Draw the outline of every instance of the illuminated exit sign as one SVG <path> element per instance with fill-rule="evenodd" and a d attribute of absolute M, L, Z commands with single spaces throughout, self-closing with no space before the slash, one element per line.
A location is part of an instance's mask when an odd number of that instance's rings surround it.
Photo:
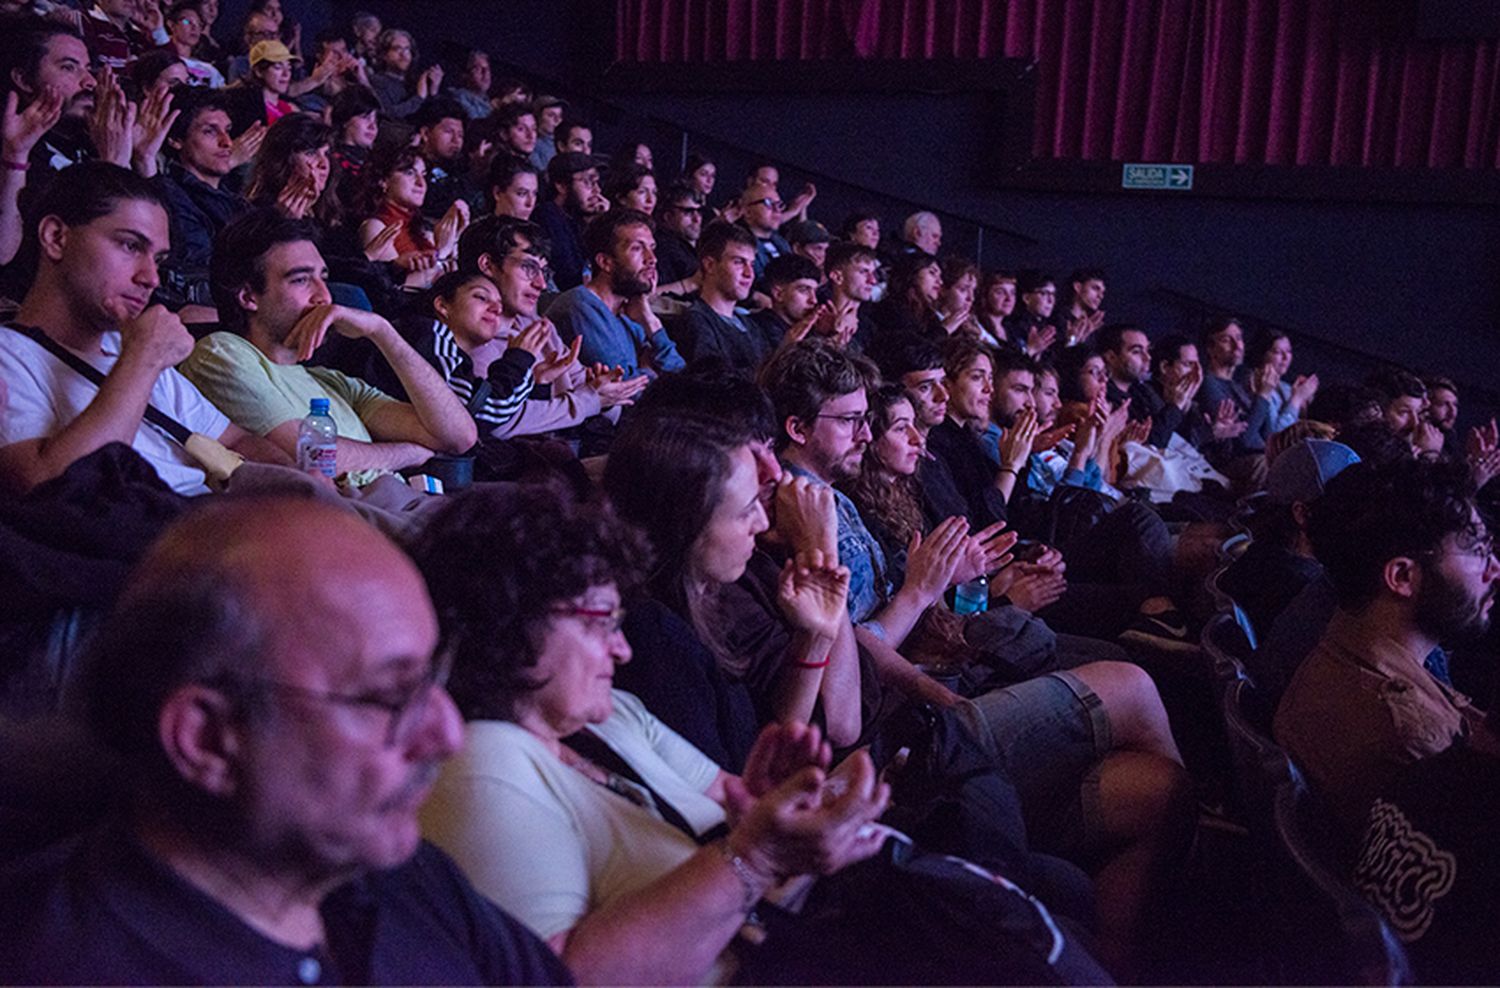
<path fill-rule="evenodd" d="M 1193 188 L 1194 166 L 1177 164 L 1124 164 L 1122 175 L 1122 188 L 1140 190 L 1158 190 L 1187 191 Z"/>

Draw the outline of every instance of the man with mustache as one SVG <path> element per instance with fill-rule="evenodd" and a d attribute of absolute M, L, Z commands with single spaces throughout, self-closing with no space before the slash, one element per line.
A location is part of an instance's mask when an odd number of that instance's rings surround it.
<path fill-rule="evenodd" d="M 587 282 L 560 295 L 547 312 L 565 342 L 581 336 L 580 357 L 585 366 L 601 365 L 618 370 L 624 379 L 684 369 L 686 363 L 647 302 L 657 283 L 655 240 L 650 216 L 632 209 L 613 209 L 592 220 L 585 229 L 583 246 L 593 270 Z"/>
<path fill-rule="evenodd" d="M 226 499 L 173 526 L 147 554 L 96 642 L 96 676 L 84 686 L 86 719 L 98 742 L 123 764 L 123 797 L 98 826 L 0 875 L 0 918 L 9 934 L 0 945 L 0 979 L 7 983 L 316 984 L 566 984 L 568 973 L 544 944 L 476 892 L 448 857 L 421 841 L 416 817 L 442 762 L 462 744 L 462 723 L 444 685 L 448 666 L 430 599 L 415 566 L 385 536 L 343 511 L 301 499 Z"/>
<path fill-rule="evenodd" d="M 1483 716 L 1466 697 L 1441 683 L 1422 664 L 1436 645 L 1461 642 L 1483 633 L 1488 626 L 1500 572 L 1491 537 L 1477 513 L 1464 467 L 1406 459 L 1377 469 L 1360 463 L 1338 474 L 1313 508 L 1307 529 L 1314 550 L 1336 592 L 1338 607 L 1319 644 L 1297 669 L 1277 709 L 1274 734 L 1353 835 L 1362 832 L 1373 800 L 1388 792 L 1402 767 L 1462 743 L 1482 725 Z"/>

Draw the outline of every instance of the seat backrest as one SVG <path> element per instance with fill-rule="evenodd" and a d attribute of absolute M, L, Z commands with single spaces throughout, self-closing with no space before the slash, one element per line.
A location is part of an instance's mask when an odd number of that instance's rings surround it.
<path fill-rule="evenodd" d="M 1293 977 L 1303 984 L 1326 984 L 1404 985 L 1413 983 L 1411 967 L 1404 948 L 1383 917 L 1354 887 L 1339 853 L 1338 833 L 1333 817 L 1317 803 L 1293 765 L 1290 778 L 1280 786 L 1275 795 L 1274 818 L 1278 844 L 1291 863 L 1285 897 L 1288 959 Z"/>
<path fill-rule="evenodd" d="M 1244 644 L 1252 653 L 1258 646 L 1258 636 L 1248 614 L 1222 586 L 1222 577 L 1229 567 L 1227 563 L 1210 574 L 1207 581 L 1207 588 L 1213 601 L 1216 610 L 1231 615 L 1243 634 Z"/>
<path fill-rule="evenodd" d="M 1226 683 L 1221 694 L 1221 711 L 1234 769 L 1234 790 L 1242 811 L 1244 820 L 1254 837 L 1268 842 L 1273 829 L 1273 810 L 1276 793 L 1282 785 L 1291 779 L 1294 771 L 1290 758 L 1270 735 L 1270 720 L 1273 713 L 1263 695 L 1248 678 L 1237 678 Z"/>
<path fill-rule="evenodd" d="M 1230 611 L 1221 611 L 1209 619 L 1200 634 L 1200 645 L 1212 668 L 1215 679 L 1222 683 L 1235 679 L 1247 677 L 1244 660 L 1251 650 L 1243 632 Z"/>

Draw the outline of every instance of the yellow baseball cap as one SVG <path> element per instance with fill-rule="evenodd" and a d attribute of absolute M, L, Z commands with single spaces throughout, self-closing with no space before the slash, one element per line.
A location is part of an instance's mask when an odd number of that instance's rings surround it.
<path fill-rule="evenodd" d="M 301 60 L 293 54 L 281 40 L 265 40 L 256 43 L 250 49 L 248 58 L 251 66 L 264 62 L 281 63 Z"/>

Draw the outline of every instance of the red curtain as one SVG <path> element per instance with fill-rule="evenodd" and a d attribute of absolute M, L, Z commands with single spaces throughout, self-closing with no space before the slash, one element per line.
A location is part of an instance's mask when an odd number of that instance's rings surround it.
<path fill-rule="evenodd" d="M 1287 3 L 1280 0 L 619 0 L 619 56 L 633 62 L 716 62 L 745 60 L 1017 58 L 1035 59 L 1037 108 L 1034 152 L 1039 158 L 1453 168 L 1500 168 L 1500 45 L 1493 41 L 1427 42 L 1410 37 L 1410 27 L 1385 5 L 1352 0 Z"/>

